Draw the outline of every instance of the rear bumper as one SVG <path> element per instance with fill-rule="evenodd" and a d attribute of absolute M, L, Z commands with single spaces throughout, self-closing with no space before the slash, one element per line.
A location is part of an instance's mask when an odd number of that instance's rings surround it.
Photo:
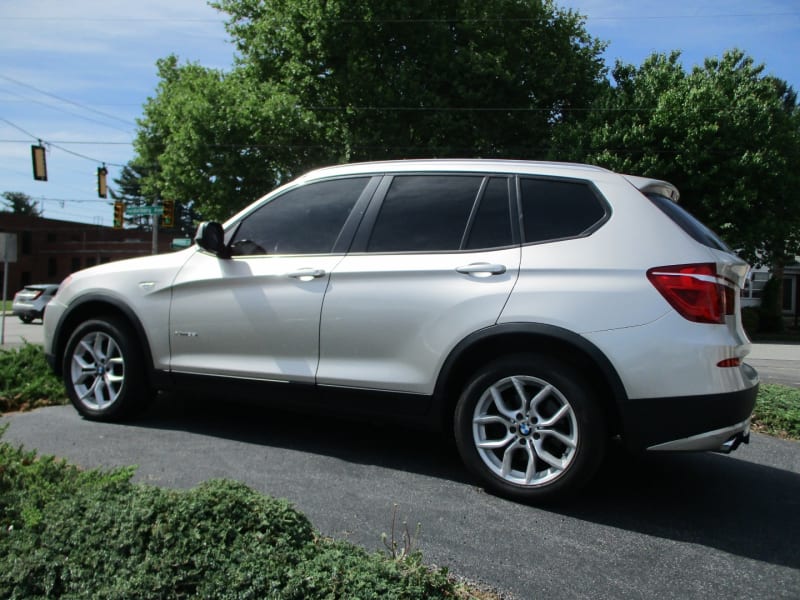
<path fill-rule="evenodd" d="M 700 451 L 711 450 L 724 453 L 729 453 L 735 450 L 743 443 L 749 443 L 750 431 L 750 419 L 731 426 L 699 434 L 686 438 L 674 440 L 649 447 L 647 451 Z"/>
<path fill-rule="evenodd" d="M 20 317 L 25 317 L 40 318 L 42 314 L 41 310 L 38 310 L 35 306 L 15 305 L 12 308 L 12 315 Z"/>
<path fill-rule="evenodd" d="M 750 416 L 755 404 L 758 388 L 757 383 L 747 389 L 722 394 L 665 398 L 652 398 L 628 401 L 623 408 L 622 416 L 626 443 L 632 450 L 669 451 L 716 451 L 729 452 L 749 440 Z"/>

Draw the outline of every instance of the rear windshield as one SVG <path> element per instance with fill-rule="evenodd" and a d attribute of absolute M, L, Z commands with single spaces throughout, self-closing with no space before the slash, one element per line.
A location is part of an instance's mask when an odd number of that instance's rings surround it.
<path fill-rule="evenodd" d="M 678 204 L 667 197 L 657 194 L 647 193 L 647 197 L 674 222 L 695 240 L 709 247 L 731 253 L 732 251 L 714 232 Z"/>

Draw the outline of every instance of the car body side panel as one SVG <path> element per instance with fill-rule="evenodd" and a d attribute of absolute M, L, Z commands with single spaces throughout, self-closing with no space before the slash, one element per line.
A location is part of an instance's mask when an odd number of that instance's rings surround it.
<path fill-rule="evenodd" d="M 447 355 L 465 337 L 477 330 L 494 324 L 501 312 L 516 280 L 520 253 L 519 246 L 507 249 L 475 252 L 426 254 L 363 254 L 347 256 L 333 273 L 323 307 L 320 346 L 320 362 L 317 381 L 321 384 L 427 394 L 432 394 L 438 373 Z M 489 275 L 460 273 L 455 269 L 477 263 L 504 265 L 504 273 Z"/>
<path fill-rule="evenodd" d="M 174 283 L 169 327 L 172 353 L 170 368 L 176 372 L 313 383 L 317 367 L 320 311 L 330 271 L 341 260 L 341 256 L 331 255 L 313 256 L 256 256 L 221 259 L 204 252 L 196 252 L 181 270 Z M 316 277 L 298 275 L 305 270 L 318 272 Z"/>
<path fill-rule="evenodd" d="M 150 346 L 154 369 L 165 370 L 169 369 L 169 347 L 168 322 L 171 285 L 180 266 L 194 253 L 196 249 L 188 249 L 183 251 L 104 264 L 74 273 L 61 287 L 58 293 L 50 303 L 45 314 L 45 327 L 46 353 L 54 352 L 56 342 L 62 346 L 71 332 L 62 326 L 73 311 L 78 310 L 88 301 L 97 305 L 107 301 L 110 306 L 125 307 L 128 314 L 140 324 L 140 329 L 145 335 L 143 342 Z M 91 317 L 101 315 L 91 313 Z"/>

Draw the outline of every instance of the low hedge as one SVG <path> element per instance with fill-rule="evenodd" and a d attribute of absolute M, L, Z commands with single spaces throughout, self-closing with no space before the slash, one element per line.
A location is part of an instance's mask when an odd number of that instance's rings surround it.
<path fill-rule="evenodd" d="M 323 599 L 346 598 L 456 598 L 460 595 L 444 569 L 427 569 L 417 553 L 400 560 L 381 554 L 371 554 L 348 543 L 322 538 L 315 534 L 307 518 L 285 501 L 263 496 L 242 484 L 225 480 L 208 481 L 189 491 L 168 490 L 132 483 L 133 468 L 108 471 L 83 471 L 50 457 L 40 457 L 2 442 L 0 446 L 0 598 L 118 598 Z"/>

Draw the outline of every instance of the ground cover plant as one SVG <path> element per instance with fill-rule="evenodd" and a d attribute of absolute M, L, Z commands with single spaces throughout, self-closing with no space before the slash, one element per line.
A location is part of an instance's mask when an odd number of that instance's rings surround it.
<path fill-rule="evenodd" d="M 7 598 L 246 598 L 303 599 L 364 598 L 468 598 L 470 594 L 448 577 L 446 570 L 426 567 L 417 552 L 400 557 L 368 552 L 348 543 L 324 538 L 315 533 L 306 517 L 285 501 L 264 496 L 240 483 L 222 480 L 208 481 L 189 491 L 168 490 L 130 482 L 134 468 L 84 471 L 51 457 L 42 457 L 0 441 L 0 597 Z"/>

